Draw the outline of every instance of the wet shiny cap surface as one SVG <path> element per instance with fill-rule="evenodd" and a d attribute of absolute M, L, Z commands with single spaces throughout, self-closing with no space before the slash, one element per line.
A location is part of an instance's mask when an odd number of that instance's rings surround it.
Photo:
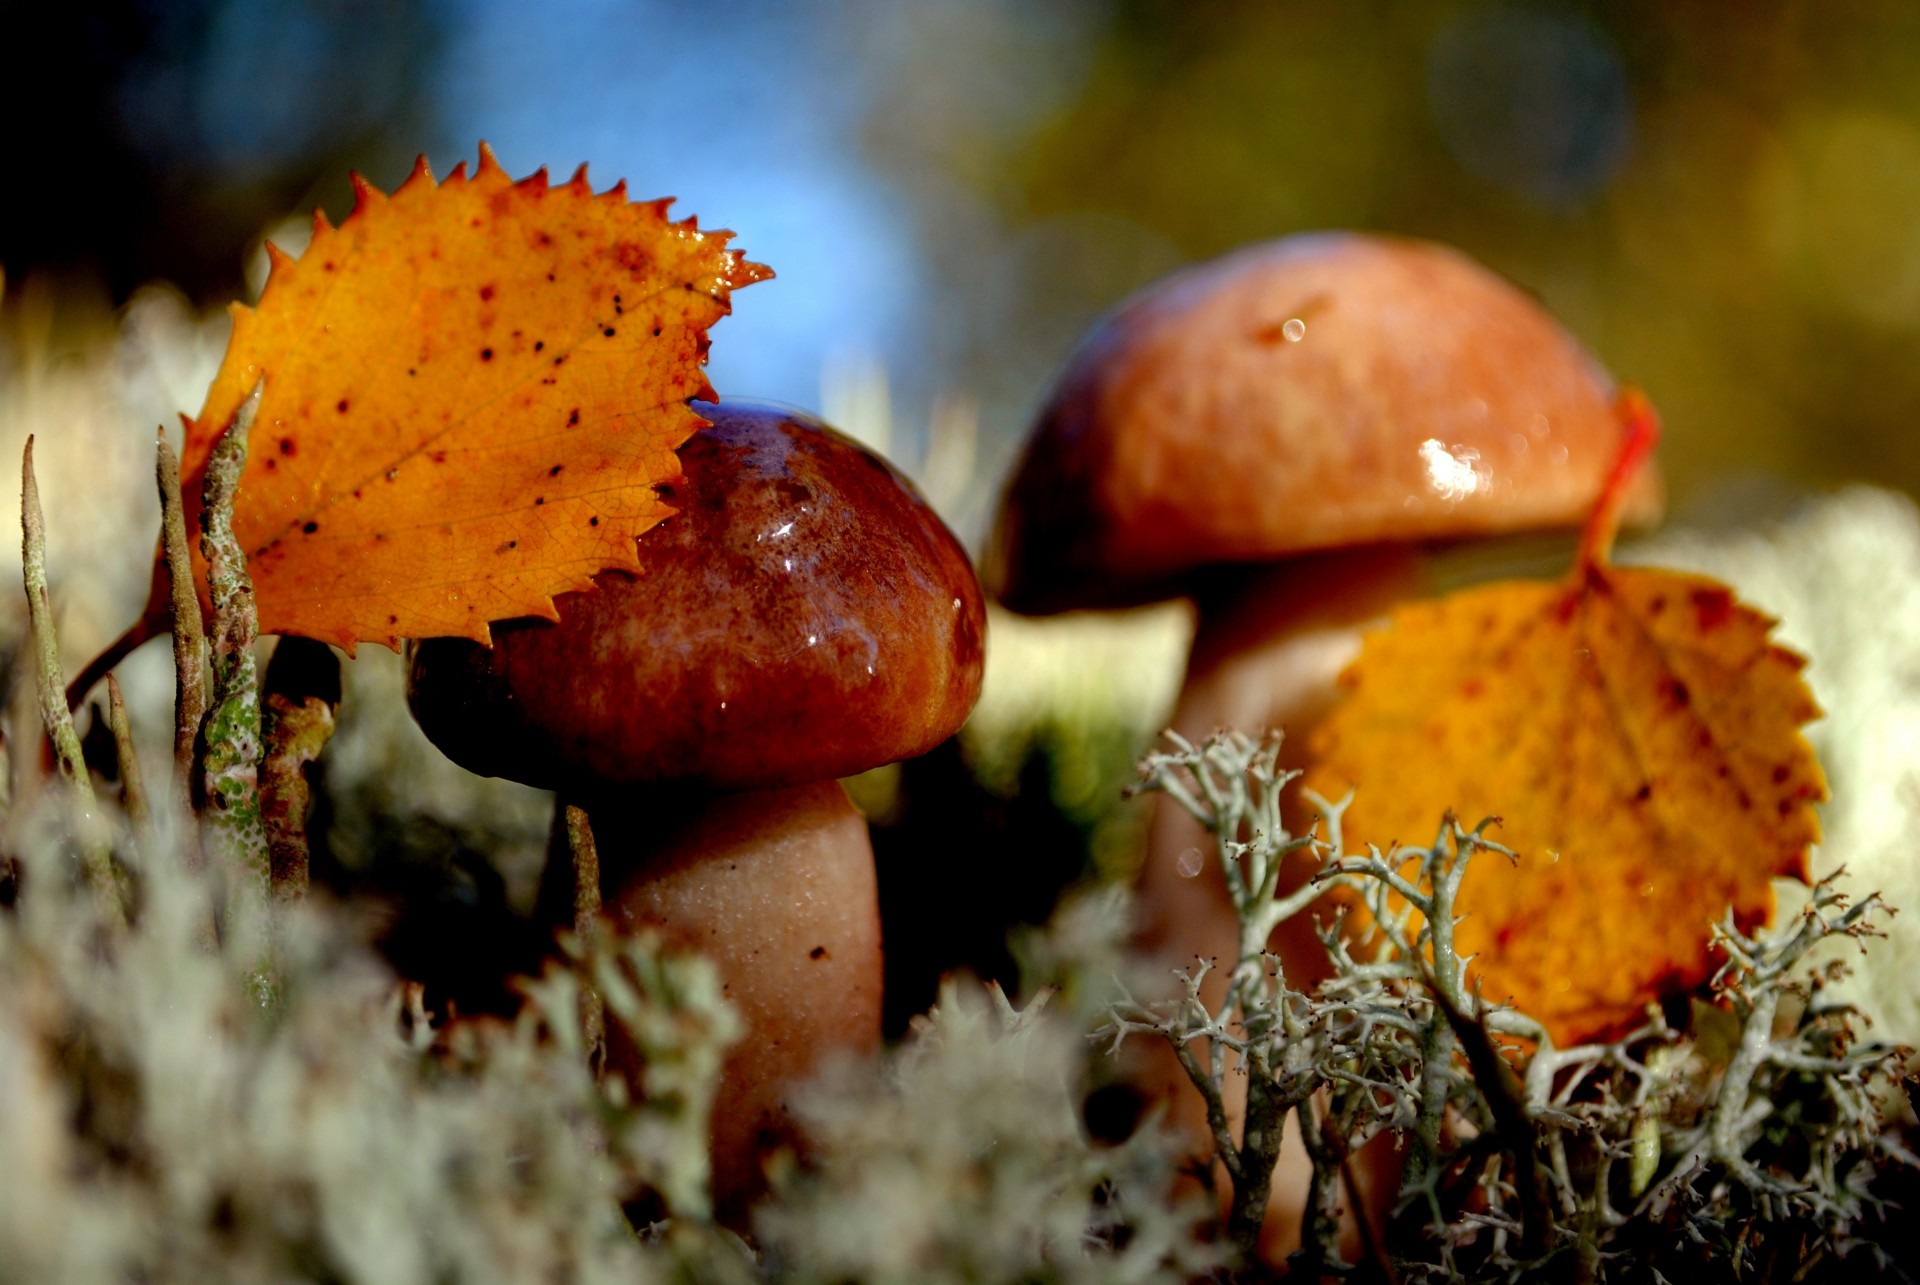
<path fill-rule="evenodd" d="M 799 413 L 751 403 L 694 404 L 712 424 L 681 448 L 684 477 L 663 494 L 679 512 L 639 538 L 640 575 L 602 574 L 596 592 L 562 595 L 557 623 L 527 619 L 494 625 L 492 650 L 460 639 L 430 639 L 412 648 L 408 695 L 415 717 L 437 746 L 468 769 L 550 788 L 676 782 L 723 790 L 760 789 L 839 777 L 920 754 L 959 728 L 979 695 L 985 608 L 964 549 L 901 474 L 857 444 Z"/>
<path fill-rule="evenodd" d="M 1014 610 L 1038 612 L 1135 602 L 1179 592 L 1182 573 L 1209 564 L 1259 562 L 1343 547 L 1578 526 L 1598 495 L 1624 437 L 1611 378 L 1532 297 L 1460 253 L 1430 243 L 1351 233 L 1321 233 L 1255 245 L 1173 276 L 1126 301 L 1090 335 L 1058 379 L 1004 500 L 987 560 L 988 585 Z M 1649 468 L 1627 507 L 1631 519 L 1649 518 L 1658 508 L 1659 484 Z"/>

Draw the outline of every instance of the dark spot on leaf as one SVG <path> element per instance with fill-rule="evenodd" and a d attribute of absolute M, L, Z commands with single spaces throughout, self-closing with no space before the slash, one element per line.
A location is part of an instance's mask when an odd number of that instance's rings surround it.
<path fill-rule="evenodd" d="M 1675 708 L 1683 708 L 1690 704 L 1690 691 L 1685 683 L 1677 679 L 1664 680 L 1661 686 L 1661 693 L 1664 699 Z"/>
<path fill-rule="evenodd" d="M 809 953 L 809 958 L 816 961 L 830 958 L 829 954 L 825 946 L 821 945 L 813 948 Z"/>
<path fill-rule="evenodd" d="M 614 337 L 617 333 L 615 328 L 611 326 L 608 326 L 603 329 L 603 335 L 606 337 Z"/>
<path fill-rule="evenodd" d="M 398 619 L 396 615 L 389 615 L 389 624 L 397 624 Z"/>
<path fill-rule="evenodd" d="M 533 347 L 533 350 L 536 354 L 542 352 L 544 348 L 544 340 L 536 342 Z"/>
<path fill-rule="evenodd" d="M 284 437 L 279 439 L 278 448 L 282 455 L 291 456 L 297 453 L 297 443 L 292 437 Z"/>
<path fill-rule="evenodd" d="M 1714 629 L 1726 623 L 1733 611 L 1733 597 L 1729 590 L 1722 588 L 1704 588 L 1693 590 L 1691 597 L 1696 613 L 1698 627 L 1702 630 Z"/>
<path fill-rule="evenodd" d="M 319 529 L 317 521 L 309 521 L 304 524 L 302 529 L 305 534 L 313 534 Z"/>
<path fill-rule="evenodd" d="M 327 272 L 332 272 L 336 270 L 336 265 L 334 261 L 328 260 L 323 262 L 323 270 Z"/>
<path fill-rule="evenodd" d="M 1660 593 L 1648 601 L 1647 610 L 1650 615 L 1657 615 L 1663 612 L 1667 603 L 1665 595 Z"/>
<path fill-rule="evenodd" d="M 433 463 L 439 464 L 445 462 L 447 458 L 448 452 L 444 450 L 437 450 L 432 452 L 430 457 Z"/>
<path fill-rule="evenodd" d="M 580 409 L 576 407 L 571 410 L 567 423 L 567 427 L 577 426 L 580 421 Z"/>
<path fill-rule="evenodd" d="M 557 464 L 548 469 L 550 477 L 559 475 L 565 465 Z"/>
<path fill-rule="evenodd" d="M 534 502 L 536 506 L 543 506 L 545 502 L 545 496 L 538 496 Z"/>
<path fill-rule="evenodd" d="M 652 336 L 658 338 L 662 333 L 662 328 L 657 326 L 651 330 Z"/>
<path fill-rule="evenodd" d="M 596 516 L 589 519 L 589 526 L 596 527 L 599 525 L 600 519 Z"/>
<path fill-rule="evenodd" d="M 479 296 L 482 301 L 491 301 L 494 296 L 495 287 L 490 284 L 479 288 Z"/>
<path fill-rule="evenodd" d="M 489 347 L 481 350 L 480 357 L 483 362 L 491 361 L 493 354 L 493 350 Z"/>
<path fill-rule="evenodd" d="M 1650 797 L 1652 790 L 1651 782 L 1643 782 L 1633 797 L 1635 802 L 1641 802 L 1646 800 Z"/>

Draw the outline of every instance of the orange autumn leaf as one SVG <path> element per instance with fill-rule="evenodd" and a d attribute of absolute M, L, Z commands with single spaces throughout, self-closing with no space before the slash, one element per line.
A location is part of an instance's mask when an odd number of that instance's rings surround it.
<path fill-rule="evenodd" d="M 1819 714 L 1794 654 L 1768 640 L 1773 622 L 1709 578 L 1607 562 L 1612 517 L 1604 500 L 1574 572 L 1560 583 L 1503 582 L 1403 607 L 1364 641 L 1361 654 L 1340 679 L 1346 695 L 1312 737 L 1307 785 L 1330 799 L 1355 790 L 1343 836 L 1349 845 L 1426 844 L 1445 810 L 1472 824 L 1489 815 L 1501 818 L 1490 836 L 1517 851 L 1516 864 L 1485 856 L 1468 869 L 1456 938 L 1491 1002 L 1509 1000 L 1542 1022 L 1560 1045 L 1606 1035 L 1638 1021 L 1647 1002 L 1698 987 L 1716 967 L 1708 927 L 1730 909 L 1746 930 L 1771 917 L 1773 877 L 1807 878 L 1807 849 L 1819 836 L 1813 803 L 1825 797 L 1825 779 L 1800 726 Z"/>
<path fill-rule="evenodd" d="M 483 144 L 474 174 L 463 165 L 437 185 L 424 162 L 388 197 L 356 177 L 357 207 L 336 229 L 316 214 L 313 241 L 297 260 L 271 248 L 271 274 L 257 307 L 234 307 L 232 339 L 201 414 L 188 421 L 181 470 L 192 524 L 210 446 L 258 380 L 265 384 L 233 523 L 249 559 L 262 628 L 343 645 L 447 634 L 487 641 L 489 622 L 520 616 L 554 617 L 553 595 L 587 588 L 597 571 L 637 567 L 636 537 L 672 512 L 654 488 L 680 476 L 676 449 L 703 424 L 686 402 L 713 395 L 704 375 L 708 328 L 730 311 L 730 291 L 771 275 L 726 246 L 730 235 L 667 219 L 667 201 L 628 202 L 623 184 L 596 196 L 580 171 L 569 183 L 550 187 L 544 170 L 515 183 Z"/>

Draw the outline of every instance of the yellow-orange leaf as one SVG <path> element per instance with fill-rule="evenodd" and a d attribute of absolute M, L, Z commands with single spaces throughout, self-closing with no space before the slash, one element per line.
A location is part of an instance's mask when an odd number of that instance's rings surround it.
<path fill-rule="evenodd" d="M 1813 804 L 1826 796 L 1823 774 L 1799 727 L 1818 713 L 1796 655 L 1768 641 L 1773 621 L 1738 602 L 1727 587 L 1699 576 L 1607 564 L 1602 551 L 1561 583 L 1500 583 L 1405 607 L 1365 640 L 1361 654 L 1340 680 L 1347 694 L 1313 736 L 1307 785 L 1331 798 L 1355 789 L 1344 835 L 1350 845 L 1427 844 L 1446 809 L 1468 824 L 1499 815 L 1492 837 L 1517 851 L 1517 866 L 1486 856 L 1468 870 L 1457 937 L 1491 1000 L 1511 1000 L 1544 1023 L 1559 1044 L 1600 1036 L 1637 1021 L 1647 1002 L 1700 985 L 1714 968 L 1708 926 L 1729 910 L 1748 929 L 1772 915 L 1772 877 L 1806 878 L 1807 849 L 1819 836 Z"/>
<path fill-rule="evenodd" d="M 554 188 L 543 171 L 514 183 L 482 145 L 478 169 L 435 183 L 423 160 L 391 197 L 356 179 L 357 208 L 335 229 L 317 214 L 313 241 L 298 260 L 272 250 L 272 273 L 256 308 L 235 307 L 232 341 L 200 416 L 189 421 L 181 465 L 191 521 L 211 444 L 258 380 L 266 381 L 233 525 L 248 554 L 263 629 L 341 644 L 442 635 L 489 639 L 488 622 L 519 616 L 554 616 L 553 595 L 586 588 L 597 571 L 637 566 L 635 537 L 672 512 L 654 488 L 680 476 L 676 450 L 703 423 L 685 403 L 712 395 L 703 372 L 709 327 L 730 310 L 730 291 L 770 275 L 727 247 L 728 235 L 666 218 L 667 201 L 629 203 L 623 185 L 595 196 L 582 173 Z"/>

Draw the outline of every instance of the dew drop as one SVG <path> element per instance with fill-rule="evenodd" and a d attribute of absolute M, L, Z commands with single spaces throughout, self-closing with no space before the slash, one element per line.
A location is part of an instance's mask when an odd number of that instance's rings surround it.
<path fill-rule="evenodd" d="M 1178 872 L 1183 878 L 1195 878 L 1201 873 L 1204 864 L 1203 855 L 1197 846 L 1190 846 L 1179 854 L 1175 864 Z"/>

